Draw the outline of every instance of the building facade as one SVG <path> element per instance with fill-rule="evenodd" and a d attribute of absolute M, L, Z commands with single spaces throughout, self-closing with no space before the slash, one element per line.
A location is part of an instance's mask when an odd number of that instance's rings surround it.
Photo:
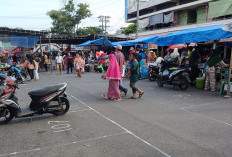
<path fill-rule="evenodd" d="M 139 5 L 139 38 L 153 36 L 165 35 L 172 32 L 188 29 L 207 26 L 223 24 L 232 23 L 232 0 L 140 0 Z M 127 23 L 136 23 L 137 11 L 137 0 L 125 0 L 125 10 L 126 16 L 125 14 L 125 19 Z"/>

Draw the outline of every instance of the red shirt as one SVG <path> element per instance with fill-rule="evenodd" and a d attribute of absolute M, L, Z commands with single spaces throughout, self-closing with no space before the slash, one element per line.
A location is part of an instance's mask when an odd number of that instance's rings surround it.
<path fill-rule="evenodd" d="M 119 63 L 120 71 L 121 75 L 123 72 L 124 58 L 124 57 L 123 53 L 119 51 L 120 52 L 115 52 L 115 54 L 117 57 L 118 55 L 120 59 Z"/>
<path fill-rule="evenodd" d="M 130 54 L 135 53 L 135 50 L 132 50 L 128 53 Z"/>

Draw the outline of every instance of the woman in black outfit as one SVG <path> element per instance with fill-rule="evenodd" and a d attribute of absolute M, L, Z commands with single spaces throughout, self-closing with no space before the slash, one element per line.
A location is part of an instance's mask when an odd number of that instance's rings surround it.
<path fill-rule="evenodd" d="M 31 55 L 27 54 L 26 57 L 26 59 L 23 65 L 24 69 L 28 69 L 27 70 L 30 76 L 31 80 L 32 83 L 34 79 L 34 73 L 33 72 L 35 68 L 33 62 L 33 57 Z"/>

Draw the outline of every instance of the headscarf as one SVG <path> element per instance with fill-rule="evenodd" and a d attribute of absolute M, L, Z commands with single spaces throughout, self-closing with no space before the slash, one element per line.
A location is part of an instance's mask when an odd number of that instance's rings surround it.
<path fill-rule="evenodd" d="M 170 57 L 173 58 L 177 58 L 179 55 L 178 48 L 175 48 L 173 52 L 173 53 L 170 54 Z"/>
<path fill-rule="evenodd" d="M 108 79 L 121 80 L 120 68 L 115 55 L 114 54 L 110 54 L 108 57 L 110 61 L 108 69 L 106 75 L 106 79 Z"/>

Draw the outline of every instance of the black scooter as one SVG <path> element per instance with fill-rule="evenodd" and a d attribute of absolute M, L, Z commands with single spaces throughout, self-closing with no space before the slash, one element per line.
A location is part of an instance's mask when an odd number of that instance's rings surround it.
<path fill-rule="evenodd" d="M 47 113 L 53 114 L 53 115 L 57 116 L 64 115 L 69 110 L 70 106 L 69 100 L 67 98 L 65 91 L 67 87 L 67 84 L 65 83 L 53 86 L 46 87 L 38 90 L 32 91 L 28 93 L 30 96 L 32 100 L 28 109 L 21 109 L 21 108 L 18 103 L 18 99 L 15 95 L 15 91 L 17 87 L 18 88 L 17 84 L 13 82 L 10 78 L 6 78 L 6 84 L 5 88 L 0 91 L 0 124 L 5 124 L 11 121 L 14 117 L 17 118 L 30 117 L 36 115 L 41 115 Z"/>
<path fill-rule="evenodd" d="M 167 61 L 162 61 L 161 64 L 159 75 L 158 79 L 157 77 L 157 82 L 159 87 L 163 87 L 164 84 L 171 85 L 173 85 L 173 89 L 180 88 L 181 90 L 185 90 L 189 87 L 190 79 L 188 72 L 185 70 L 187 69 L 183 69 L 172 67 L 173 64 L 171 62 Z"/>
<path fill-rule="evenodd" d="M 156 81 L 159 76 L 159 67 L 154 65 L 150 65 L 149 68 L 149 76 L 148 77 L 150 81 Z"/>

